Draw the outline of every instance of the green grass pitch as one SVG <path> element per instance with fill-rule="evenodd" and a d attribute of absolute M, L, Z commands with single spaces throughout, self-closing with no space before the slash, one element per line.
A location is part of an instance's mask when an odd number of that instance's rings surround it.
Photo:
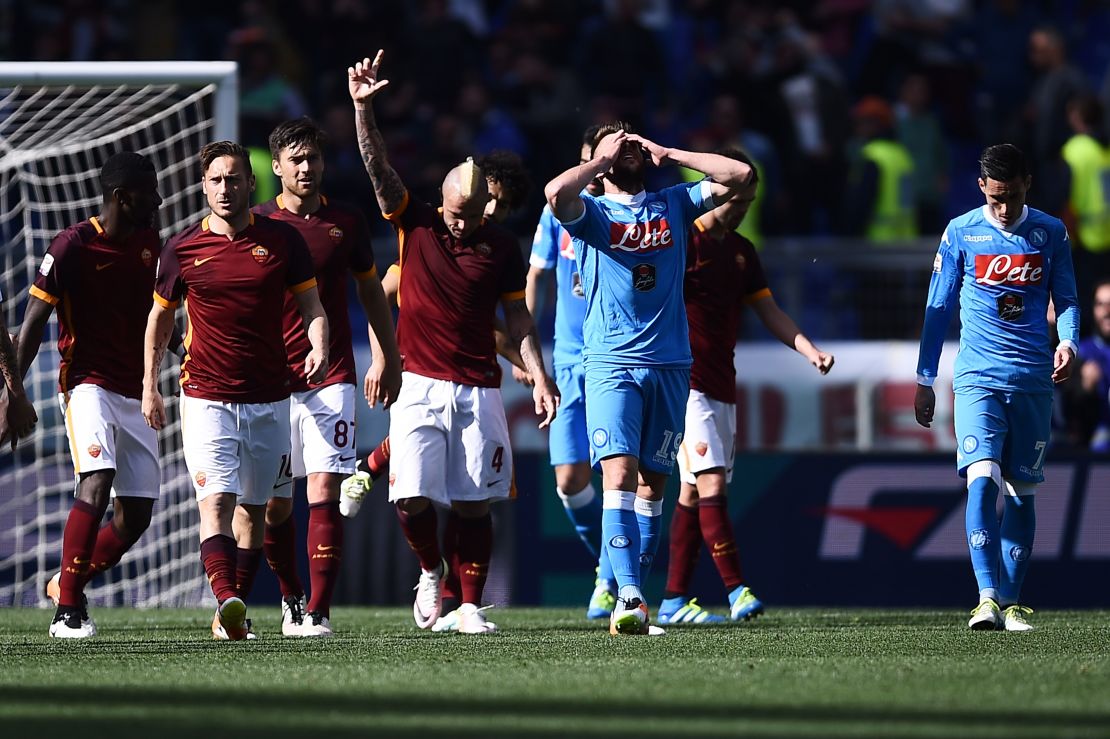
<path fill-rule="evenodd" d="M 277 606 L 251 610 L 259 641 L 231 643 L 208 639 L 211 611 L 96 609 L 100 636 L 77 644 L 47 638 L 48 610 L 0 609 L 0 729 L 5 737 L 231 737 L 412 735 L 457 736 L 887 736 L 985 737 L 1110 736 L 1110 612 L 1037 612 L 1037 632 L 1022 634 L 969 632 L 963 612 L 848 610 L 775 610 L 755 623 L 717 627 L 672 627 L 662 638 L 611 638 L 603 626 L 584 622 L 578 609 L 503 609 L 490 614 L 503 630 L 490 636 L 435 635 L 415 629 L 409 609 L 337 608 L 333 619 L 341 635 L 331 640 L 293 640 L 280 637 Z"/>

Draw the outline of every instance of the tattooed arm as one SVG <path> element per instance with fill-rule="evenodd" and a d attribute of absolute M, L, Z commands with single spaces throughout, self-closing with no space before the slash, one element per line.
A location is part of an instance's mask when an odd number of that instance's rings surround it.
<path fill-rule="evenodd" d="M 502 300 L 507 333 L 513 345 L 519 347 L 519 351 L 525 367 L 534 383 L 533 394 L 536 415 L 544 416 L 538 427 L 543 428 L 548 426 L 554 418 L 560 401 L 559 391 L 545 370 L 542 353 L 532 317 L 524 299 Z"/>
<path fill-rule="evenodd" d="M 22 379 L 25 373 L 5 324 L 0 317 L 0 369 L 6 389 L 4 394 L 3 411 L 0 415 L 0 445 L 10 439 L 12 449 L 16 447 L 18 440 L 29 435 L 33 430 L 38 418 L 33 406 L 26 394 Z M 43 325 L 53 309 L 50 304 L 31 296 L 30 301 L 42 302 L 47 308 L 43 320 Z M 41 341 L 41 329 L 38 340 Z"/>
<path fill-rule="evenodd" d="M 355 108 L 356 130 L 361 155 L 366 169 L 370 177 L 380 209 L 386 215 L 395 213 L 403 206 L 406 191 L 401 179 L 388 162 L 384 141 L 377 127 L 371 101 L 379 91 L 388 85 L 388 80 L 379 80 L 379 68 L 384 53 L 379 49 L 372 63 L 368 57 L 348 68 L 348 87 Z"/>

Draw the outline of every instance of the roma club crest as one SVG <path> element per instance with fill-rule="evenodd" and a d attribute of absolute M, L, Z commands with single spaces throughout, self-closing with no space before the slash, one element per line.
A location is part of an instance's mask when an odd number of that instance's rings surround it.
<path fill-rule="evenodd" d="M 259 244 L 250 251 L 253 257 L 258 264 L 263 264 L 269 255 L 269 250 Z"/>

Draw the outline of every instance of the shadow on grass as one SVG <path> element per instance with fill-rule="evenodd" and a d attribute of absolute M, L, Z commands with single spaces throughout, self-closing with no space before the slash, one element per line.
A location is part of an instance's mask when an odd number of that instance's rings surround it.
<path fill-rule="evenodd" d="M 780 736 L 809 736 L 844 732 L 857 726 L 860 734 L 891 735 L 906 732 L 956 736 L 973 734 L 978 729 L 994 732 L 1010 728 L 1023 734 L 1065 735 L 1106 731 L 1110 724 L 1110 711 L 1093 711 L 1078 715 L 1071 711 L 1010 709 L 1006 714 L 963 709 L 942 710 L 813 705 L 802 702 L 779 706 L 754 706 L 735 703 L 702 704 L 646 702 L 629 698 L 583 700 L 412 695 L 372 695 L 173 688 L 126 689 L 93 687 L 78 693 L 54 687 L 14 686 L 6 688 L 0 701 L 0 718 L 8 736 L 156 736 L 194 736 L 233 729 L 236 737 L 280 735 L 286 733 L 323 733 L 333 736 L 366 735 L 371 732 L 395 735 L 448 731 L 452 736 L 609 735 L 632 722 L 637 735 L 674 735 L 676 722 L 695 722 L 698 736 L 715 736 L 745 730 Z"/>

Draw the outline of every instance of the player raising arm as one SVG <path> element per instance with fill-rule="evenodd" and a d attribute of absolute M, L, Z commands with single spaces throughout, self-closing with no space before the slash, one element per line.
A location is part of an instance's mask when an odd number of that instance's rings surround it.
<path fill-rule="evenodd" d="M 664 486 L 682 439 L 691 360 L 686 314 L 681 296 L 688 234 L 695 218 L 754 180 L 752 167 L 723 156 L 668 149 L 632 133 L 627 124 L 617 122 L 599 129 L 591 160 L 555 177 L 544 190 L 552 211 L 572 237 L 586 305 L 583 327 L 586 419 L 590 435 L 592 463 L 600 461 L 603 475 L 603 537 L 619 588 L 618 601 L 610 621 L 611 633 L 644 634 L 651 631 L 641 588 L 642 579 L 649 571 L 658 545 Z M 708 173 L 712 180 L 675 186 L 652 194 L 643 190 L 645 155 L 655 164 L 675 163 Z M 605 192 L 601 198 L 582 193 L 593 178 L 601 177 Z M 640 476 L 648 485 L 637 493 Z"/>
<path fill-rule="evenodd" d="M 817 349 L 778 305 L 771 293 L 756 250 L 750 241 L 736 233 L 756 195 L 754 181 L 715 209 L 697 218 L 689 245 L 684 290 L 693 360 L 689 395 L 685 415 L 685 434 L 677 457 L 682 481 L 678 503 L 671 521 L 668 579 L 658 617 L 660 623 L 683 624 L 719 623 L 726 620 L 705 610 L 693 599 L 687 601 L 689 584 L 703 540 L 728 593 L 731 620 L 745 620 L 763 613 L 763 604 L 744 583 L 732 523 L 727 510 L 728 486 L 732 479 L 736 424 L 736 381 L 734 349 L 743 307 L 750 307 L 774 336 L 806 358 L 822 374 L 829 372 L 835 358 Z M 725 149 L 721 154 L 751 165 L 750 159 L 740 149 Z"/>
<path fill-rule="evenodd" d="M 248 593 L 259 564 L 263 545 L 265 507 L 271 496 L 291 497 L 289 396 L 291 384 L 282 319 L 287 291 L 295 296 L 310 344 L 303 370 L 309 383 L 322 382 L 328 371 L 328 322 L 318 295 L 310 253 L 299 233 L 290 226 L 250 213 L 249 198 L 254 185 L 247 149 L 230 141 L 207 144 L 200 152 L 202 186 L 211 214 L 171 239 L 161 256 L 146 332 L 142 412 L 151 426 L 159 430 L 167 420 L 157 377 L 170 337 L 176 307 L 184 300 L 189 326 L 180 378 L 183 450 L 198 500 L 202 562 L 218 605 L 211 629 L 215 639 L 247 639 L 251 629 L 239 588 Z M 237 573 L 240 560 L 250 566 Z"/>
<path fill-rule="evenodd" d="M 493 535 L 488 503 L 511 496 L 513 469 L 508 430 L 499 389 L 501 372 L 495 357 L 493 322 L 498 302 L 503 308 L 507 332 L 537 384 L 532 393 L 544 427 L 556 414 L 557 394 L 545 368 L 531 318 L 524 301 L 524 264 L 515 240 L 509 232 L 482 220 L 489 199 L 486 178 L 470 159 L 451 170 L 442 184 L 442 212 L 412 199 L 387 159 L 384 143 L 373 116 L 372 98 L 389 83 L 378 76 L 382 57 L 380 50 L 372 63 L 368 58 L 348 69 L 349 91 L 353 102 L 360 149 L 382 213 L 403 235 L 400 249 L 398 342 L 406 364 L 400 397 L 391 409 L 390 433 L 393 459 L 389 501 L 396 503 L 399 522 L 422 567 L 413 612 L 418 627 L 431 628 L 441 615 L 443 578 L 448 574 L 437 532 L 434 502 L 451 507 L 459 517 L 457 545 L 463 603 L 458 610 L 458 631 L 483 634 L 495 629 L 478 609 L 488 570 Z"/>
<path fill-rule="evenodd" d="M 915 410 L 918 423 L 930 427 L 935 407 L 934 384 L 947 326 L 959 305 L 962 327 L 953 385 L 955 396 L 954 414 L 958 473 L 967 480 L 966 533 L 980 600 L 967 625 L 974 630 L 1030 631 L 1026 616 L 1032 611 L 1021 603 L 1020 594 L 1033 546 L 1035 528 L 1034 493 L 1044 478 L 1043 464 L 1049 440 L 1054 383 L 1067 379 L 1074 363 L 1078 330 L 1078 308 L 1068 232 L 1061 221 L 1024 204 L 1031 181 L 1024 153 L 1011 144 L 991 146 L 982 152 L 978 183 L 987 203 L 949 222 L 934 261 L 920 346 Z M 1055 350 L 1050 346 L 1047 313 L 1050 298 L 1055 307 L 1060 341 Z M 1004 492 L 1004 512 L 1000 523 L 996 513 L 997 496 Z"/>

